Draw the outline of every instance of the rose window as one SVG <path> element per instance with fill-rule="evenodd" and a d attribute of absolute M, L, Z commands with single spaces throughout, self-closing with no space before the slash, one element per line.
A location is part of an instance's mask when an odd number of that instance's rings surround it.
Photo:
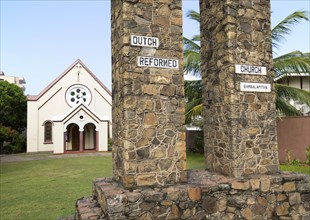
<path fill-rule="evenodd" d="M 91 94 L 88 88 L 84 86 L 80 85 L 76 85 L 71 87 L 67 90 L 66 97 L 67 103 L 72 107 L 77 106 L 81 104 L 87 105 L 90 103 L 91 99 Z"/>

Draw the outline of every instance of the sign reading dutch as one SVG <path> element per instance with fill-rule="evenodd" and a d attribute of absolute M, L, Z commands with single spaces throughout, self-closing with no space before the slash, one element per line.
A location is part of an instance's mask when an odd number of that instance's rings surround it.
<path fill-rule="evenodd" d="M 161 58 L 155 57 L 150 57 L 138 56 L 137 58 L 138 66 L 143 67 L 151 67 L 166 68 L 177 69 L 179 68 L 179 64 L 178 60 L 174 59 Z"/>
<path fill-rule="evenodd" d="M 152 47 L 156 47 L 156 49 L 159 45 L 159 39 L 155 37 L 140 36 L 132 35 L 131 36 L 131 45 L 136 46 L 141 46 Z"/>
<path fill-rule="evenodd" d="M 173 59 L 156 57 L 152 57 L 138 56 L 137 59 L 137 65 L 140 67 L 150 67 L 163 68 L 178 69 L 179 67 L 179 62 L 177 59 Z M 131 35 L 131 45 L 136 46 L 156 47 L 156 49 L 159 45 L 159 39 L 155 37 L 139 36 L 135 35 Z"/>
<path fill-rule="evenodd" d="M 240 91 L 257 92 L 271 92 L 271 84 L 261 83 L 252 83 L 244 82 L 240 82 Z"/>
<path fill-rule="evenodd" d="M 245 65 L 240 65 L 236 64 L 235 67 L 235 72 L 239 74 L 243 74 L 258 75 L 265 75 L 267 74 L 266 67 L 261 66 Z"/>

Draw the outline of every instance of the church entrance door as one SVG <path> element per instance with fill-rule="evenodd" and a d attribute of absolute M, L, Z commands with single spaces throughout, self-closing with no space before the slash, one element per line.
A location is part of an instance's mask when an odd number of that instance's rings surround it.
<path fill-rule="evenodd" d="M 79 151 L 79 127 L 76 125 L 75 124 L 72 128 L 72 150 L 75 151 Z"/>

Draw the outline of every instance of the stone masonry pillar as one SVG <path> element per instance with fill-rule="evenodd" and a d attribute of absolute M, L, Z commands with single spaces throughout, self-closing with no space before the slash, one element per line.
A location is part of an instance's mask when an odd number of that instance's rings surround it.
<path fill-rule="evenodd" d="M 144 186 L 164 186 L 186 181 L 186 162 L 184 102 L 182 39 L 182 1 L 176 0 L 112 0 L 111 4 L 112 28 L 112 78 L 113 104 L 112 108 L 113 122 L 113 178 L 126 188 L 134 188 Z"/>
<path fill-rule="evenodd" d="M 274 173 L 278 171 L 278 158 L 276 128 L 275 92 L 273 86 L 273 72 L 270 15 L 270 0 L 223 0 L 219 1 L 209 0 L 200 0 L 202 51 L 202 76 L 204 93 L 204 115 L 205 157 L 207 168 L 220 173 L 236 177 L 254 174 Z"/>

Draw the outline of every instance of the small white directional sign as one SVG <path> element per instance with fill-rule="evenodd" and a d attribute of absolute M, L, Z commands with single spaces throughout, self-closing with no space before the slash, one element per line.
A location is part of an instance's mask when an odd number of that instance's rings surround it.
<path fill-rule="evenodd" d="M 256 75 L 266 75 L 267 73 L 266 67 L 262 66 L 245 65 L 241 65 L 237 64 L 235 66 L 235 72 L 239 74 L 243 74 Z"/>
<path fill-rule="evenodd" d="M 139 36 L 135 35 L 131 35 L 131 45 L 136 46 L 154 47 L 157 48 L 159 45 L 159 39 L 155 37 Z"/>
<path fill-rule="evenodd" d="M 179 63 L 177 59 L 171 59 L 155 57 L 150 57 L 138 56 L 137 59 L 137 65 L 141 67 L 148 67 L 163 68 L 178 69 L 179 67 Z"/>
<path fill-rule="evenodd" d="M 255 83 L 241 82 L 240 85 L 240 91 L 257 92 L 271 92 L 271 84 L 261 83 Z"/>

